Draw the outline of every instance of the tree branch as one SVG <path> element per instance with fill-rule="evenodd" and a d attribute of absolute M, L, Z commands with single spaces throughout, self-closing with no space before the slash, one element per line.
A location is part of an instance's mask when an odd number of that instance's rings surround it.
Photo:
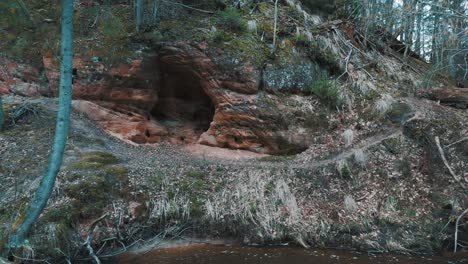
<path fill-rule="evenodd" d="M 454 253 L 456 253 L 458 244 L 458 232 L 459 222 L 463 216 L 467 213 L 468 213 L 468 209 L 465 210 L 461 213 L 463 214 L 460 214 L 457 218 L 455 227 L 455 231 L 454 246 Z"/>
<path fill-rule="evenodd" d="M 91 257 L 92 257 L 96 264 L 101 264 L 100 260 L 99 259 L 94 252 L 94 251 L 91 245 L 94 237 L 94 230 L 98 223 L 104 219 L 109 215 L 106 213 L 97 219 L 93 221 L 89 228 L 86 241 L 84 242 L 83 246 L 86 246 L 87 249 Z"/>
<path fill-rule="evenodd" d="M 466 188 L 463 182 L 461 182 L 461 177 L 457 176 L 453 170 L 450 166 L 446 158 L 440 143 L 440 140 L 438 136 L 435 137 L 435 142 L 439 152 L 441 158 L 445 166 L 449 171 L 454 180 L 461 185 L 461 187 L 465 189 Z"/>

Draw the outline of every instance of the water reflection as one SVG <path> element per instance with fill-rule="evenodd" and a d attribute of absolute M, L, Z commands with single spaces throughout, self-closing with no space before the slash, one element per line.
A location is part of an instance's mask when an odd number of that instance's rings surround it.
<path fill-rule="evenodd" d="M 440 256 L 413 256 L 391 255 L 386 254 L 373 256 L 365 253 L 331 250 L 314 250 L 291 247 L 262 247 L 228 246 L 193 245 L 181 247 L 164 249 L 157 249 L 144 254 L 143 253 L 135 254 L 130 253 L 122 256 L 117 259 L 112 261 L 112 263 L 130 264 L 186 264 L 280 264 L 334 264 L 338 263 L 355 264 L 385 264 L 389 263 L 410 264 L 438 263 L 451 264 L 468 263 L 468 255 L 464 254 Z"/>

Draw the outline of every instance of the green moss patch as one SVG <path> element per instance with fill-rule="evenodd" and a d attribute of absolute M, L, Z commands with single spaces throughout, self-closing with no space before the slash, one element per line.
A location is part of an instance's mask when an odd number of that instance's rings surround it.
<path fill-rule="evenodd" d="M 94 170 L 101 169 L 109 165 L 111 165 L 119 163 L 119 161 L 114 155 L 104 152 L 92 152 L 86 154 L 80 159 L 72 163 L 69 168 L 73 170 L 85 170 L 89 169 Z"/>
<path fill-rule="evenodd" d="M 69 183 L 67 183 L 64 192 L 67 197 L 71 199 L 71 202 L 56 209 L 52 209 L 45 215 L 52 221 L 59 221 L 62 214 L 66 214 L 66 222 L 70 223 L 79 219 L 87 218 L 97 216 L 111 201 L 117 197 L 122 197 L 127 196 L 130 191 L 128 188 L 128 170 L 123 166 L 119 164 L 120 160 L 112 154 L 106 152 L 96 151 L 83 154 L 79 159 L 71 163 L 67 168 L 72 172 L 68 178 Z"/>
<path fill-rule="evenodd" d="M 402 143 L 400 138 L 396 137 L 394 138 L 390 138 L 386 139 L 381 143 L 384 145 L 388 152 L 392 153 L 393 154 L 399 154 L 401 151 L 401 145 Z"/>
<path fill-rule="evenodd" d="M 76 184 L 72 185 L 66 187 L 65 192 L 69 197 L 73 199 L 71 210 L 76 210 L 71 214 L 77 218 L 86 218 L 94 216 L 100 213 L 105 206 L 111 201 L 114 190 L 112 187 L 114 180 L 110 177 L 99 175 L 88 177 Z"/>
<path fill-rule="evenodd" d="M 243 35 L 232 38 L 229 35 L 225 34 L 221 37 L 223 41 L 217 40 L 216 41 L 222 42 L 221 47 L 232 57 L 240 59 L 242 61 L 248 61 L 252 62 L 255 66 L 259 67 L 263 65 L 268 59 L 270 54 L 268 48 L 259 41 L 256 36 L 248 34 Z M 214 36 L 218 39 L 217 34 L 222 34 L 217 32 Z M 215 39 L 211 40 L 215 42 Z"/>
<path fill-rule="evenodd" d="M 391 121 L 391 122 L 400 124 L 403 123 L 414 115 L 414 113 L 412 110 L 411 106 L 405 103 L 397 103 L 393 104 L 391 109 L 386 113 L 386 118 Z"/>

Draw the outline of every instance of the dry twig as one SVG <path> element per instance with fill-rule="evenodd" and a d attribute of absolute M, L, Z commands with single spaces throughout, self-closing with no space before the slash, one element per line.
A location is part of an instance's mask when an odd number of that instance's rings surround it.
<path fill-rule="evenodd" d="M 452 146 L 460 143 L 466 140 L 468 140 L 468 137 L 464 137 L 466 138 L 463 138 L 452 143 L 444 147 L 447 148 L 448 148 Z"/>
<path fill-rule="evenodd" d="M 96 264 L 101 264 L 100 260 L 99 259 L 94 252 L 94 251 L 91 245 L 94 235 L 94 230 L 97 224 L 101 221 L 105 219 L 108 215 L 107 213 L 97 219 L 93 221 L 89 228 L 87 238 L 83 245 L 84 247 L 85 245 L 87 249 L 91 257 L 92 257 Z"/>
<path fill-rule="evenodd" d="M 462 181 L 461 182 L 461 177 L 457 176 L 451 167 L 450 166 L 446 158 L 440 143 L 440 140 L 438 136 L 435 137 L 435 142 L 439 152 L 441 158 L 445 166 L 449 171 L 454 180 L 462 186 L 462 188 L 466 188 Z"/>
<path fill-rule="evenodd" d="M 467 209 L 463 211 L 462 214 L 459 215 L 456 221 L 455 230 L 454 247 L 454 251 L 456 254 L 458 243 L 458 231 L 459 223 L 462 217 L 467 213 L 468 213 L 468 209 Z"/>

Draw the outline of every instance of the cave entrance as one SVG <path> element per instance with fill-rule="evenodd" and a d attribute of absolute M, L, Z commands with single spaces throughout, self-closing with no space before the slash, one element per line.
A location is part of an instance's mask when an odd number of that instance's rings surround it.
<path fill-rule="evenodd" d="M 165 67 L 166 71 L 162 75 L 161 85 L 158 95 L 159 97 L 158 102 L 151 112 L 151 115 L 163 125 L 166 127 L 169 133 L 169 140 L 174 143 L 195 143 L 203 132 L 208 130 L 213 119 L 215 108 L 207 94 L 204 91 L 199 81 L 190 74 L 179 70 L 166 70 L 170 67 Z"/>

